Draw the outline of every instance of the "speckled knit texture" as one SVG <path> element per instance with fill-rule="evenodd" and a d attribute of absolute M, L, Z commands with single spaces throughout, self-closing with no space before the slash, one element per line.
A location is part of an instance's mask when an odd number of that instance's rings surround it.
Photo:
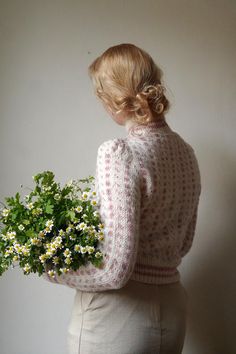
<path fill-rule="evenodd" d="M 179 134 L 171 129 L 167 122 L 151 122 L 146 125 L 137 125 L 129 127 L 126 137 L 111 139 L 104 142 L 98 148 L 95 178 L 95 186 L 98 196 L 99 209 L 104 227 L 105 238 L 101 250 L 105 253 L 104 267 L 97 268 L 91 264 L 82 267 L 78 270 L 52 278 L 46 274 L 42 275 L 48 281 L 84 291 L 102 291 L 122 288 L 130 279 L 151 284 L 162 284 L 173 283 L 180 280 L 180 273 L 177 268 L 180 264 L 182 259 L 189 251 L 192 245 L 196 227 L 198 209 L 201 190 L 201 182 L 199 166 L 194 150 Z"/>

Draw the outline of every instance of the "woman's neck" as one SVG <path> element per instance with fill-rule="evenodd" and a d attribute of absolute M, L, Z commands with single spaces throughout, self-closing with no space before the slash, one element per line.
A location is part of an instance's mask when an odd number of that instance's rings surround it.
<path fill-rule="evenodd" d="M 137 125 L 139 124 L 131 119 L 127 119 L 124 125 L 126 130 L 128 131 L 130 128 L 136 125 Z"/>
<path fill-rule="evenodd" d="M 128 119 L 126 120 L 124 125 L 126 130 L 129 131 L 130 128 L 134 126 L 138 126 L 142 125 L 140 124 L 136 121 L 135 121 L 132 119 Z M 163 115 L 159 115 L 159 117 L 158 121 L 165 121 L 165 118 L 164 113 Z"/>

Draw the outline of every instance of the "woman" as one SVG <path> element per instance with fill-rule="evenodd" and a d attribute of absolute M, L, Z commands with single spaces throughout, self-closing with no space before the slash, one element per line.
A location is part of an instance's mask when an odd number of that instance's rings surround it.
<path fill-rule="evenodd" d="M 187 293 L 181 282 L 180 274 L 177 268 L 192 245 L 196 224 L 199 199 L 201 189 L 200 172 L 193 148 L 168 125 L 164 115 L 169 110 L 169 102 L 165 95 L 165 89 L 162 83 L 162 72 L 148 53 L 132 44 L 121 44 L 109 48 L 90 65 L 89 73 L 94 85 L 95 93 L 116 123 L 125 127 L 127 133 L 125 138 L 116 138 L 105 141 L 98 148 L 95 183 L 105 236 L 103 250 L 105 259 L 103 267 L 83 266 L 77 271 L 52 278 L 45 276 L 47 280 L 77 289 L 68 330 L 68 353 L 73 354 L 145 354 L 162 353 L 177 354 L 182 352 L 186 329 Z"/>

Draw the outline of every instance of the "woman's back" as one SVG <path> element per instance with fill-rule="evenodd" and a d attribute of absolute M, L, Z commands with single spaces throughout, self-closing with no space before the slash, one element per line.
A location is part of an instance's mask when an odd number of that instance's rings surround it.
<path fill-rule="evenodd" d="M 145 126 L 137 126 L 130 129 L 125 140 L 137 160 L 140 167 L 141 183 L 141 199 L 138 254 L 132 279 L 152 283 L 169 283 L 180 279 L 180 275 L 176 268 L 181 263 L 181 259 L 189 250 L 192 244 L 196 225 L 197 211 L 201 189 L 201 183 L 199 167 L 193 148 L 178 134 L 171 129 L 168 124 L 159 127 L 157 123 L 150 123 Z"/>
<path fill-rule="evenodd" d="M 112 284 L 111 290 L 102 292 L 76 292 L 74 307 L 68 333 L 68 346 L 70 354 L 78 353 L 150 354 L 155 353 L 178 354 L 182 352 L 185 335 L 187 307 L 186 292 L 180 280 L 180 274 L 176 267 L 181 263 L 181 258 L 187 253 L 191 246 L 195 230 L 197 210 L 201 187 L 198 163 L 193 150 L 190 145 L 166 124 L 153 122 L 143 126 L 134 126 L 129 130 L 126 138 L 109 139 L 99 147 L 97 170 L 97 189 L 100 200 L 100 210 L 107 229 L 104 250 L 107 254 L 106 260 L 110 263 L 105 273 L 98 278 L 93 278 L 92 287 Z"/>

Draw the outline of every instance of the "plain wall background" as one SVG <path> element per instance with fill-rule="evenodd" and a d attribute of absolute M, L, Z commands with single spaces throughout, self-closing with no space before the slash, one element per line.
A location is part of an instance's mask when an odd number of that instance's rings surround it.
<path fill-rule="evenodd" d="M 202 178 L 202 191 L 195 237 L 191 251 L 183 260 L 179 269 L 182 274 L 182 281 L 192 298 L 191 321 L 186 337 L 184 354 L 236 354 L 235 336 L 236 318 L 235 304 L 236 292 L 235 270 L 236 228 L 235 208 L 236 152 L 235 128 L 236 96 L 236 45 L 236 4 L 234 0 L 171 0 L 90 1 L 54 0 L 0 0 L 0 118 L 1 122 L 0 139 L 1 172 L 0 199 L 15 194 L 17 190 L 26 195 L 29 191 L 20 189 L 20 183 L 30 188 L 34 185 L 31 176 L 46 169 L 52 170 L 62 184 L 72 178 L 81 178 L 89 174 L 94 174 L 97 148 L 104 140 L 127 135 L 123 127 L 119 126 L 109 117 L 93 94 L 93 88 L 87 73 L 87 67 L 94 59 L 110 46 L 127 42 L 133 43 L 149 52 L 164 72 L 164 82 L 167 87 L 172 106 L 166 118 L 170 126 L 187 140 L 194 148 L 199 161 Z M 66 354 L 66 333 L 75 291 L 65 286 L 52 284 L 33 274 L 27 277 L 18 269 L 10 269 L 0 278 L 0 310 L 1 316 L 0 339 L 0 354 Z"/>

